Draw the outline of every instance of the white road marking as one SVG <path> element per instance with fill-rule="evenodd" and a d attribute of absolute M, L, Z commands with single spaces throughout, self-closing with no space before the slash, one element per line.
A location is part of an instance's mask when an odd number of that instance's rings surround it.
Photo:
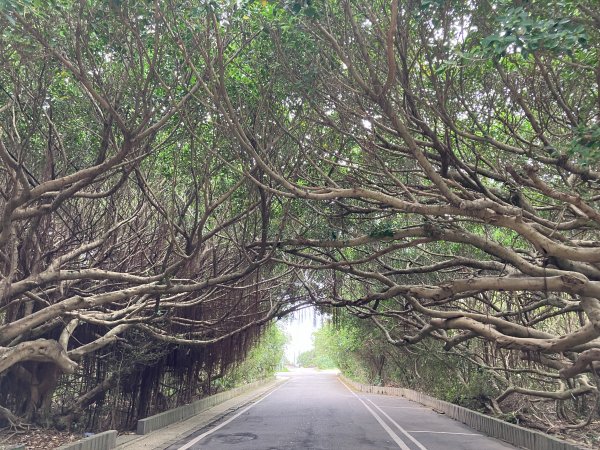
<path fill-rule="evenodd" d="M 435 431 L 423 430 L 418 430 L 420 431 L 414 430 L 412 430 L 408 432 L 411 433 L 422 433 L 443 434 L 459 435 L 474 436 L 483 436 L 483 435 L 475 433 L 452 432 Z"/>
<path fill-rule="evenodd" d="M 403 450 L 410 450 L 409 448 L 395 432 L 385 423 L 381 417 L 377 414 L 349 387 L 342 381 L 338 379 L 352 394 L 356 398 L 362 403 L 365 407 L 373 416 L 389 435 L 399 447 Z"/>
<path fill-rule="evenodd" d="M 409 439 L 421 450 L 427 450 L 427 448 L 425 447 L 411 435 L 395 421 L 385 412 L 377 405 L 371 400 L 367 399 L 374 407 L 378 410 L 392 423 L 396 426 L 398 430 L 402 433 Z"/>
<path fill-rule="evenodd" d="M 187 450 L 207 436 L 213 433 L 228 424 L 247 411 L 268 397 L 284 385 L 286 383 L 282 383 L 282 384 L 270 392 L 266 395 L 242 410 L 227 420 L 198 436 L 184 445 L 177 450 Z"/>

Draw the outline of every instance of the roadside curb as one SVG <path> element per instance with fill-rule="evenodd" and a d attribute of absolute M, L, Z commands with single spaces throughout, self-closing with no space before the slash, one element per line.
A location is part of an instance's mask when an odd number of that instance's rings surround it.
<path fill-rule="evenodd" d="M 201 399 L 192 403 L 175 408 L 149 417 L 138 421 L 137 426 L 136 434 L 140 435 L 144 435 L 178 422 L 188 419 L 212 407 L 232 398 L 272 382 L 274 378 L 267 379 L 251 383 Z"/>
<path fill-rule="evenodd" d="M 146 434 L 126 435 L 120 436 L 117 440 L 117 450 L 142 449 L 166 449 L 180 440 L 229 414 L 239 408 L 270 391 L 287 380 L 274 378 L 265 379 L 208 397 L 188 405 L 170 410 L 155 416 L 144 419 L 138 422 L 138 431 L 146 431 Z M 178 417 L 182 418 L 170 423 L 165 423 Z M 159 426 L 148 431 L 151 427 Z M 182 415 L 189 414 L 186 418 Z M 148 419 L 156 419 L 149 422 Z M 192 415 L 191 411 L 196 411 Z"/>
<path fill-rule="evenodd" d="M 108 450 L 116 448 L 117 430 L 110 430 L 108 431 L 102 432 L 80 440 L 61 446 L 56 450 Z"/>
<path fill-rule="evenodd" d="M 276 379 L 273 377 L 251 383 L 201 399 L 190 404 L 185 405 L 139 420 L 137 424 L 137 433 L 133 435 L 125 435 L 117 437 L 117 430 L 109 430 L 59 447 L 55 450 L 110 450 L 121 447 L 126 448 L 138 441 L 153 432 L 189 419 L 229 400 L 271 384 L 276 384 Z M 15 447 L 19 450 L 25 447 Z"/>
<path fill-rule="evenodd" d="M 585 449 L 537 431 L 524 428 L 451 403 L 440 400 L 410 389 L 369 385 L 357 383 L 339 374 L 340 379 L 345 383 L 360 392 L 404 397 L 409 400 L 422 404 L 444 414 L 448 417 L 460 422 L 491 437 L 496 438 L 518 447 L 530 450 L 585 450 Z"/>

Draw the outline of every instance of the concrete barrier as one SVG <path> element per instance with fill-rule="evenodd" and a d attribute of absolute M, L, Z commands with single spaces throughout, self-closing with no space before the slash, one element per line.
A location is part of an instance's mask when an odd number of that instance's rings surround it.
<path fill-rule="evenodd" d="M 410 389 L 368 385 L 355 382 L 340 375 L 340 379 L 358 391 L 368 393 L 401 396 L 407 399 L 427 406 L 487 435 L 504 441 L 518 447 L 530 450 L 585 450 L 580 447 L 540 432 L 524 428 L 451 403 L 440 400 Z"/>
<path fill-rule="evenodd" d="M 216 405 L 255 388 L 267 384 L 274 379 L 270 379 L 262 380 L 242 386 L 207 397 L 190 404 L 184 405 L 138 421 L 137 426 L 137 434 L 146 434 L 164 427 L 173 423 L 185 420 L 203 411 Z M 56 450 L 110 450 L 116 448 L 117 430 L 109 430 L 60 447 Z M 14 450 L 25 450 L 25 446 L 21 447 L 16 447 Z M 0 450 L 4 450 L 1 445 Z M 13 450 L 12 446 L 9 450 Z"/>
<path fill-rule="evenodd" d="M 56 450 L 108 450 L 116 448 L 117 430 L 109 430 L 83 439 L 60 447 Z"/>
<path fill-rule="evenodd" d="M 271 378 L 266 380 L 262 380 L 242 386 L 207 397 L 186 405 L 163 412 L 138 421 L 136 433 L 140 435 L 144 435 L 172 424 L 189 418 L 201 412 L 225 401 L 235 397 L 272 381 Z"/>

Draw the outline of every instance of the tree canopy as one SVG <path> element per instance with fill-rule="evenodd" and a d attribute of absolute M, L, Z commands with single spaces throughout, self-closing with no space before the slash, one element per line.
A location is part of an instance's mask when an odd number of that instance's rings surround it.
<path fill-rule="evenodd" d="M 115 371 L 114 355 L 133 355 L 155 369 L 154 381 L 178 374 L 198 381 L 201 370 L 208 379 L 239 359 L 267 322 L 310 304 L 331 311 L 342 309 L 373 324 L 392 345 L 403 348 L 430 339 L 494 372 L 506 388 L 498 401 L 514 392 L 554 399 L 599 395 L 597 376 L 600 360 L 600 155 L 599 38 L 600 20 L 595 0 L 466 2 L 458 0 L 138 1 L 11 1 L 3 2 L 1 23 L 0 156 L 1 162 L 0 281 L 0 401 L 9 420 L 28 419 L 49 406 L 62 373 L 82 381 L 68 411 L 84 408 L 144 369 L 132 364 L 128 371 Z M 511 374 L 533 370 L 544 380 L 540 387 Z M 96 363 L 103 367 L 101 381 L 84 376 Z M 161 389 L 140 384 L 140 391 L 151 397 Z M 490 359 L 481 357 L 480 344 L 491 350 Z M 39 367 L 56 367 L 53 378 Z"/>

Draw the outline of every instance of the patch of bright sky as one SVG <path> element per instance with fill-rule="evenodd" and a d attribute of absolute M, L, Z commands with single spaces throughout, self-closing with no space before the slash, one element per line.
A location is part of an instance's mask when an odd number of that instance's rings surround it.
<path fill-rule="evenodd" d="M 285 351 L 286 358 L 292 363 L 296 363 L 298 356 L 304 352 L 310 350 L 314 347 L 312 334 L 322 327 L 324 318 L 315 308 L 310 307 L 297 312 L 281 321 L 279 325 L 285 333 L 290 337 Z"/>

